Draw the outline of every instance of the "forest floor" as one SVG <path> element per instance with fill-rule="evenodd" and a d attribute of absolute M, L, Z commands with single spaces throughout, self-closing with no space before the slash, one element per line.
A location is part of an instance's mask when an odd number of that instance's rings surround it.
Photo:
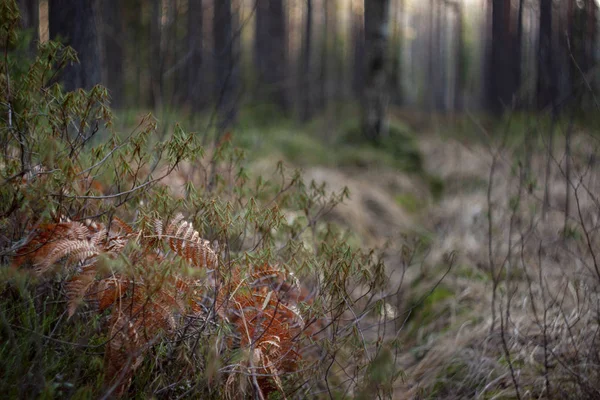
<path fill-rule="evenodd" d="M 325 183 L 328 190 L 338 192 L 347 186 L 350 197 L 325 217 L 348 229 L 365 248 L 375 248 L 383 255 L 389 276 L 386 338 L 401 342 L 396 365 L 404 372 L 394 385 L 394 399 L 524 398 L 557 397 L 566 398 L 591 398 L 598 393 L 593 375 L 580 366 L 599 361 L 579 349 L 596 346 L 599 275 L 594 275 L 595 249 L 600 248 L 597 228 L 586 229 L 586 220 L 597 220 L 598 202 L 592 193 L 600 193 L 600 175 L 594 167 L 597 139 L 574 124 L 554 127 L 553 157 L 548 158 L 545 122 L 506 122 L 489 130 L 474 120 L 466 124 L 441 119 L 432 125 L 429 116 L 396 112 L 392 121 L 393 140 L 376 147 L 358 141 L 355 130 L 346 127 L 333 134 L 326 122 L 303 129 L 293 125 L 254 127 L 233 132 L 233 143 L 247 150 L 250 171 L 268 177 L 280 159 L 289 167 L 301 169 L 305 180 Z M 524 152 L 525 138 L 532 130 L 538 133 L 529 153 Z M 377 333 L 358 323 L 367 340 L 377 341 Z M 568 138 L 570 158 L 564 156 Z M 546 196 L 548 208 L 541 206 Z"/>
<path fill-rule="evenodd" d="M 599 193 L 598 173 L 593 166 L 595 140 L 586 131 L 571 127 L 569 168 L 565 156 L 565 130 L 558 129 L 549 175 L 545 177 L 547 162 L 546 142 L 542 138 L 528 159 L 529 175 L 522 174 L 522 142 L 506 140 L 475 140 L 460 134 L 430 131 L 413 136 L 422 160 L 422 171 L 405 172 L 386 164 L 362 166 L 304 166 L 304 177 L 326 184 L 334 192 L 347 185 L 351 198 L 335 209 L 330 217 L 358 235 L 365 246 L 382 249 L 390 277 L 390 335 L 403 343 L 397 366 L 403 370 L 403 378 L 396 382 L 394 398 L 529 398 L 550 397 L 550 390 L 565 398 L 587 398 L 597 393 L 594 385 L 570 386 L 573 380 L 586 381 L 586 373 L 579 373 L 578 366 L 590 362 L 579 350 L 594 342 L 598 326 L 593 320 L 598 284 L 592 266 L 598 244 L 596 235 L 588 235 L 585 221 L 596 218 L 598 206 L 592 193 Z M 406 246 L 419 249 L 407 263 L 404 253 Z M 565 172 L 571 168 L 571 182 L 568 196 Z M 542 212 L 542 198 L 547 195 L 549 210 Z M 581 282 L 593 282 L 580 287 Z"/>
<path fill-rule="evenodd" d="M 468 147 L 455 139 L 444 139 L 434 134 L 425 134 L 416 139 L 424 161 L 424 174 L 407 173 L 384 167 L 360 169 L 344 168 L 312 167 L 305 169 L 305 178 L 325 183 L 334 192 L 346 185 L 350 191 L 350 199 L 333 211 L 333 218 L 361 237 L 365 246 L 383 249 L 390 278 L 390 292 L 399 292 L 393 300 L 391 321 L 406 350 L 400 358 L 399 367 L 404 370 L 405 377 L 395 391 L 396 398 L 413 398 L 422 392 L 428 397 L 436 398 L 439 394 L 439 381 L 450 367 L 456 366 L 456 356 L 468 347 L 474 338 L 483 339 L 487 336 L 491 319 L 490 297 L 491 281 L 483 270 L 487 258 L 486 195 L 491 158 L 487 149 L 479 145 Z M 401 261 L 403 245 L 420 246 L 423 250 L 408 266 Z M 432 191 L 430 181 L 423 176 L 434 177 L 443 183 L 443 190 Z M 451 266 L 445 259 L 452 252 L 454 259 Z"/>

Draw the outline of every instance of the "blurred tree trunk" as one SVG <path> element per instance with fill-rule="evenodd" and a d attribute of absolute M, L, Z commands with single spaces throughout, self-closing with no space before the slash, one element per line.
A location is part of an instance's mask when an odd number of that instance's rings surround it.
<path fill-rule="evenodd" d="M 116 108 L 122 107 L 124 102 L 123 73 L 123 61 L 124 53 L 123 49 L 124 39 L 124 35 L 121 4 L 121 0 L 104 0 L 102 6 L 103 56 L 103 64 L 104 68 L 103 81 L 109 90 L 111 95 L 111 105 Z"/>
<path fill-rule="evenodd" d="M 131 98 L 128 98 L 127 104 L 132 104 L 141 107 L 151 107 L 151 97 L 147 91 L 149 85 L 146 84 L 148 63 L 145 51 L 149 50 L 147 29 L 146 25 L 147 21 L 143 17 L 143 4 L 142 0 L 133 0 L 127 3 L 124 16 L 127 35 L 127 43 L 124 43 L 126 50 L 124 54 L 126 58 L 125 66 L 130 67 L 125 69 L 126 76 L 125 80 L 126 84 L 131 90 Z"/>
<path fill-rule="evenodd" d="M 395 104 L 402 104 L 402 68 L 403 50 L 402 46 L 403 42 L 403 29 L 402 18 L 404 6 L 404 0 L 396 0 L 395 3 L 392 21 L 393 23 L 393 37 L 391 43 L 391 50 L 392 60 L 390 85 L 393 89 L 393 95 L 392 97 Z"/>
<path fill-rule="evenodd" d="M 454 57 L 455 67 L 455 78 L 453 106 L 454 111 L 459 112 L 463 110 L 463 95 L 465 84 L 465 65 L 467 58 L 465 53 L 464 38 L 463 8 L 461 2 L 457 1 L 452 1 L 448 3 L 452 8 L 456 18 L 455 37 L 454 43 L 455 43 Z"/>
<path fill-rule="evenodd" d="M 30 44 L 30 49 L 35 52 L 39 38 L 39 7 L 38 0 L 18 0 L 18 5 L 21 15 L 21 27 L 27 30 L 31 30 L 32 36 Z"/>
<path fill-rule="evenodd" d="M 203 83 L 203 11 L 202 2 L 198 0 L 188 0 L 187 41 L 187 48 L 190 54 L 187 63 L 187 88 L 187 101 L 193 112 L 199 112 L 204 108 Z"/>
<path fill-rule="evenodd" d="M 322 33 L 320 41 L 321 46 L 320 50 L 321 50 L 320 58 L 318 83 L 318 95 L 316 101 L 318 108 L 322 110 L 326 108 L 328 100 L 327 96 L 328 92 L 327 88 L 328 84 L 327 68 L 329 61 L 329 48 L 328 44 L 329 40 L 329 16 L 327 0 L 322 2 L 322 14 L 323 14 L 321 34 Z"/>
<path fill-rule="evenodd" d="M 597 6 L 594 0 L 586 0 L 582 3 L 574 0 L 569 0 L 568 7 L 568 36 L 569 40 L 568 45 L 569 49 L 569 53 L 572 57 L 570 64 L 571 86 L 576 89 L 581 87 L 581 83 L 584 78 L 583 74 L 587 73 L 593 66 L 594 62 L 594 49 L 596 37 L 596 18 Z"/>
<path fill-rule="evenodd" d="M 366 138 L 376 142 L 380 141 L 388 135 L 387 109 L 389 100 L 387 70 L 388 66 L 389 12 L 390 0 L 370 0 L 365 2 L 365 24 L 366 72 L 365 86 L 363 93 L 363 132 Z"/>
<path fill-rule="evenodd" d="M 446 103 L 447 85 L 447 58 L 445 52 L 446 37 L 445 33 L 446 27 L 446 15 L 445 2 L 438 0 L 436 3 L 436 30 L 435 51 L 435 63 L 436 67 L 435 82 L 435 95 L 436 111 L 443 112 L 447 111 Z"/>
<path fill-rule="evenodd" d="M 557 72 L 553 61 L 552 20 L 552 0 L 540 0 L 540 18 L 538 48 L 538 71 L 537 92 L 538 108 L 542 109 L 552 104 L 554 110 L 556 106 L 557 87 L 556 86 L 557 78 L 556 74 Z"/>
<path fill-rule="evenodd" d="M 490 73 L 489 77 L 490 81 L 489 94 L 490 109 L 497 114 L 502 113 L 505 109 L 511 107 L 516 90 L 514 67 L 514 62 L 515 51 L 514 47 L 515 41 L 512 28 L 511 11 L 511 2 L 507 0 L 493 0 L 492 7 L 492 33 L 491 54 Z"/>
<path fill-rule="evenodd" d="M 300 119 L 304 122 L 308 121 L 311 117 L 312 113 L 312 87 L 311 62 L 313 19 L 313 0 L 306 0 L 304 32 L 302 43 L 301 57 L 299 94 L 301 99 Z"/>
<path fill-rule="evenodd" d="M 231 7 L 231 0 L 214 0 L 213 7 L 214 12 L 213 25 L 213 49 L 215 57 L 216 97 L 216 109 L 218 114 L 217 133 L 220 137 L 229 126 L 235 122 L 237 111 L 236 89 L 238 82 L 238 68 L 234 53 L 233 21 Z"/>
<path fill-rule="evenodd" d="M 283 0 L 256 0 L 255 58 L 258 72 L 258 79 L 263 97 L 266 92 L 266 100 L 278 105 L 284 111 L 288 111 L 287 84 L 287 46 L 286 17 Z"/>
<path fill-rule="evenodd" d="M 515 50 L 513 66 L 514 79 L 515 91 L 519 90 L 521 86 L 522 53 L 523 31 L 523 20 L 524 4 L 524 0 L 518 0 L 518 11 L 516 25 L 516 34 L 514 38 L 514 43 L 513 45 Z M 516 106 L 521 107 L 522 100 L 518 99 Z"/>
<path fill-rule="evenodd" d="M 364 17 L 353 8 L 351 17 L 352 29 L 352 59 L 351 63 L 352 67 L 352 88 L 355 95 L 359 99 L 362 95 L 364 85 L 365 67 L 364 62 L 365 48 Z"/>
<path fill-rule="evenodd" d="M 150 69 L 150 89 L 152 105 L 155 111 L 156 111 L 162 108 L 163 96 L 163 67 L 164 63 L 163 56 L 161 49 L 162 33 L 162 0 L 151 0 L 151 18 L 149 26 L 150 34 L 150 57 L 148 61 Z"/>
<path fill-rule="evenodd" d="M 428 85 L 428 110 L 432 113 L 435 109 L 435 84 L 436 80 L 435 67 L 434 69 L 435 61 L 434 55 L 435 53 L 435 32 L 436 26 L 434 17 L 435 17 L 436 4 L 434 0 L 430 0 L 429 4 L 428 19 L 428 23 L 429 27 L 428 32 L 428 53 L 427 57 L 428 67 L 427 75 L 428 79 L 427 87 Z"/>
<path fill-rule="evenodd" d="M 101 81 L 101 72 L 100 51 L 95 16 L 94 1 L 68 0 L 51 0 L 49 10 L 49 23 L 50 39 L 60 38 L 77 51 L 80 63 L 66 66 L 62 72 L 61 78 L 66 90 L 73 90 L 79 88 L 90 89 Z"/>

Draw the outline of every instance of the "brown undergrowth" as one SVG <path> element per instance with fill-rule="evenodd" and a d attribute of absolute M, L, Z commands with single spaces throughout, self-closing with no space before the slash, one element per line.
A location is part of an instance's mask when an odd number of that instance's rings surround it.
<path fill-rule="evenodd" d="M 152 229 L 136 229 L 116 217 L 107 225 L 88 221 L 84 223 L 68 220 L 41 225 L 33 231 L 28 241 L 19 249 L 13 263 L 14 268 L 31 267 L 34 274 L 39 276 L 48 275 L 57 264 L 71 276 L 65 284 L 68 316 L 72 317 L 83 301 L 99 313 L 110 308 L 111 315 L 106 324 L 109 339 L 105 352 L 105 382 L 119 397 L 125 393 L 133 375 L 151 346 L 163 337 L 171 337 L 188 318 L 209 318 L 211 314 L 232 326 L 231 338 L 225 343 L 249 352 L 247 363 L 240 366 L 259 376 L 256 380 L 259 391 L 266 396 L 273 391 L 283 391 L 280 375 L 294 370 L 300 358 L 299 345 L 312 334 L 315 321 L 301 314 L 298 303 L 307 300 L 297 279 L 279 267 L 266 265 L 243 268 L 234 265 L 226 274 L 214 248 L 179 214 L 163 228 L 162 220 L 153 220 Z M 121 258 L 126 267 L 107 269 L 105 261 Z M 226 392 L 235 397 L 233 372 L 227 382 Z M 204 278 L 185 272 L 186 267 L 203 271 Z"/>

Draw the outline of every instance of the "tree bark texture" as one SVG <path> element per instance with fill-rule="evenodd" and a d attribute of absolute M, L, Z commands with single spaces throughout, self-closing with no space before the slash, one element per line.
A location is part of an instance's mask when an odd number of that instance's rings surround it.
<path fill-rule="evenodd" d="M 66 44 L 72 47 L 77 51 L 80 63 L 68 65 L 62 72 L 61 78 L 66 90 L 72 90 L 80 88 L 90 89 L 101 81 L 101 63 L 94 5 L 94 1 L 68 0 L 50 0 L 49 15 L 49 27 L 51 39 L 61 38 Z"/>
<path fill-rule="evenodd" d="M 387 111 L 389 100 L 389 95 L 387 85 L 388 78 L 387 74 L 388 64 L 389 14 L 390 4 L 389 0 L 370 0 L 365 3 L 365 37 L 366 59 L 366 73 L 365 86 L 363 94 L 363 133 L 370 140 L 377 142 L 386 137 L 388 133 Z"/>

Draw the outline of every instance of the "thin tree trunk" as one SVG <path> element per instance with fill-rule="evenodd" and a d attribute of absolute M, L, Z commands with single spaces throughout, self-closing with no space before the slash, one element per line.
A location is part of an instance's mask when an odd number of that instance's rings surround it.
<path fill-rule="evenodd" d="M 446 112 L 446 100 L 445 102 L 447 87 L 446 88 L 447 61 L 445 55 L 445 36 L 446 23 L 444 2 L 438 0 L 436 3 L 436 21 L 437 33 L 435 41 L 436 67 L 437 72 L 436 75 L 435 96 L 436 110 L 440 112 Z"/>
<path fill-rule="evenodd" d="M 515 90 L 519 90 L 521 86 L 522 51 L 523 25 L 524 0 L 518 0 L 518 5 L 517 28 L 516 33 L 515 42 L 513 46 L 515 50 L 514 63 L 513 61 L 514 75 L 514 80 Z M 521 101 L 517 101 L 517 106 L 520 107 Z"/>
<path fill-rule="evenodd" d="M 393 89 L 393 102 L 400 105 L 402 101 L 402 87 L 401 83 L 402 71 L 402 42 L 403 38 L 402 25 L 402 19 L 404 0 L 396 0 L 393 15 L 393 31 L 392 48 L 391 53 L 393 57 L 391 71 L 391 83 L 390 85 Z"/>
<path fill-rule="evenodd" d="M 162 0 L 152 0 L 151 20 L 150 21 L 150 43 L 151 49 L 149 62 L 150 70 L 150 85 L 152 104 L 155 111 L 162 109 L 163 95 L 163 55 L 161 50 L 162 32 Z"/>
<path fill-rule="evenodd" d="M 323 1 L 322 5 L 323 21 L 322 26 L 321 49 L 319 71 L 319 86 L 317 102 L 319 109 L 323 109 L 327 106 L 328 100 L 327 96 L 328 90 L 327 92 L 328 81 L 327 66 L 329 62 L 328 40 L 329 30 L 329 22 L 327 1 Z"/>
<path fill-rule="evenodd" d="M 552 0 L 540 0 L 540 19 L 539 32 L 538 55 L 538 71 L 537 92 L 538 106 L 541 110 L 549 105 L 553 105 L 553 111 L 555 111 L 557 90 L 556 85 L 557 80 L 556 73 L 556 69 L 553 58 L 552 23 Z"/>
<path fill-rule="evenodd" d="M 387 109 L 389 100 L 389 96 L 387 88 L 388 81 L 387 70 L 388 66 L 389 14 L 389 0 L 369 0 L 365 5 L 365 36 L 366 58 L 366 83 L 363 95 L 363 130 L 365 137 L 377 143 L 388 135 Z"/>
<path fill-rule="evenodd" d="M 428 11 L 429 19 L 429 24 L 428 49 L 429 47 L 428 56 L 428 84 L 429 88 L 428 93 L 428 107 L 430 112 L 435 111 L 435 96 L 436 84 L 434 62 L 435 44 L 434 39 L 436 26 L 434 21 L 436 6 L 435 0 L 430 0 L 429 13 Z"/>
<path fill-rule="evenodd" d="M 312 102 L 312 89 L 311 62 L 313 18 L 313 0 L 306 0 L 306 11 L 303 40 L 302 45 L 301 60 L 299 93 L 302 100 L 300 116 L 301 121 L 305 122 L 310 119 L 312 112 L 311 104 Z"/>
<path fill-rule="evenodd" d="M 103 32 L 104 64 L 104 81 L 111 94 L 111 105 L 116 108 L 122 107 L 123 103 L 124 88 L 123 71 L 123 61 L 124 53 L 123 49 L 124 39 L 122 13 L 120 0 L 104 0 L 103 4 L 102 23 Z"/>
<path fill-rule="evenodd" d="M 255 58 L 258 72 L 259 92 L 263 100 L 277 105 L 284 111 L 288 111 L 289 105 L 286 88 L 287 68 L 287 51 L 286 18 L 283 0 L 256 0 Z"/>
<path fill-rule="evenodd" d="M 464 44 L 464 35 L 463 16 L 462 3 L 455 1 L 450 3 L 454 11 L 456 18 L 456 22 L 455 57 L 455 83 L 453 104 L 454 111 L 459 112 L 463 110 L 464 73 L 463 67 L 463 63 L 466 58 Z"/>
<path fill-rule="evenodd" d="M 202 84 L 203 70 L 203 11 L 202 2 L 197 0 L 188 0 L 188 7 L 187 36 L 187 49 L 190 54 L 187 64 L 187 100 L 192 111 L 197 112 L 202 110 L 204 106 L 204 96 L 203 98 L 204 89 Z"/>
<path fill-rule="evenodd" d="M 49 10 L 49 21 L 50 39 L 60 38 L 77 51 L 80 63 L 74 63 L 65 67 L 61 76 L 65 89 L 69 91 L 80 88 L 90 89 L 101 81 L 101 64 L 95 13 L 93 1 L 67 0 L 51 0 Z"/>
<path fill-rule="evenodd" d="M 353 10 L 352 17 L 352 30 L 353 52 L 352 51 L 353 59 L 352 58 L 353 73 L 352 86 L 354 94 L 358 97 L 362 96 L 364 88 L 365 66 L 364 62 L 365 52 L 365 43 L 364 20 L 355 10 Z"/>
<path fill-rule="evenodd" d="M 509 0 L 493 0 L 492 21 L 492 42 L 490 72 L 490 89 L 489 93 L 490 109 L 494 112 L 498 114 L 502 113 L 506 108 L 511 107 L 515 91 L 513 62 L 514 56 L 513 48 L 514 40 L 511 34 L 511 5 Z"/>
<path fill-rule="evenodd" d="M 237 113 L 237 108 L 236 89 L 238 82 L 238 68 L 233 51 L 234 47 L 233 22 L 230 0 L 214 0 L 213 38 L 214 42 L 213 49 L 215 55 L 216 99 L 218 117 L 217 128 L 217 132 L 218 136 L 222 135 L 228 127 L 232 125 L 235 121 Z"/>

